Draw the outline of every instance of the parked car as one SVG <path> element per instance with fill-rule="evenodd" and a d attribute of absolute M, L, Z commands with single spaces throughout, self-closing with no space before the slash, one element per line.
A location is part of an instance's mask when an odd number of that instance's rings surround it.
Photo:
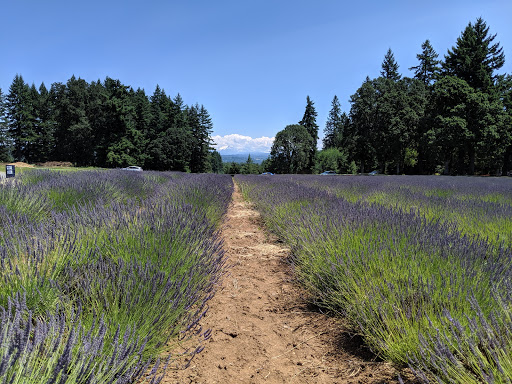
<path fill-rule="evenodd" d="M 129 167 L 122 168 L 122 170 L 133 171 L 143 171 L 143 169 L 141 167 L 137 166 L 127 166 Z"/>
<path fill-rule="evenodd" d="M 378 175 L 379 173 L 379 171 L 375 170 L 371 172 L 367 175 L 372 175 L 373 176 L 374 175 Z"/>
<path fill-rule="evenodd" d="M 260 175 L 274 175 L 274 173 L 270 172 L 264 172 Z"/>
<path fill-rule="evenodd" d="M 321 175 L 334 175 L 338 174 L 334 171 L 325 171 L 320 174 Z"/>

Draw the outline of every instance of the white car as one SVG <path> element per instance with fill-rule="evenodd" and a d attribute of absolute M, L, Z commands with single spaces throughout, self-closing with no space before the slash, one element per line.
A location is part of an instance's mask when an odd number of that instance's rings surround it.
<path fill-rule="evenodd" d="M 143 169 L 141 167 L 137 166 L 127 166 L 129 167 L 122 168 L 122 170 L 133 171 L 143 171 Z"/>

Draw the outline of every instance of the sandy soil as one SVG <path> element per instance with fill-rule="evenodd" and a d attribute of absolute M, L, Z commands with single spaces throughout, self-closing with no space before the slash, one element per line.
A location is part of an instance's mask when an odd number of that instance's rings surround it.
<path fill-rule="evenodd" d="M 11 163 L 1 163 L 7 165 L 7 164 L 11 165 L 15 165 L 15 167 L 20 168 L 32 168 L 35 166 L 22 162 L 15 162 Z"/>
<path fill-rule="evenodd" d="M 210 301 L 210 308 L 201 325 L 212 330 L 212 336 L 205 344 L 205 350 L 194 358 L 189 368 L 184 370 L 168 369 L 163 383 L 354 383 L 398 383 L 396 370 L 388 363 L 378 361 L 364 346 L 359 337 L 351 335 L 343 321 L 326 316 L 313 307 L 308 305 L 300 288 L 294 283 L 291 268 L 286 261 L 290 251 L 274 237 L 265 231 L 259 214 L 241 196 L 237 187 L 222 230 L 230 269 L 214 298 Z M 401 372 L 403 379 L 408 373 Z"/>

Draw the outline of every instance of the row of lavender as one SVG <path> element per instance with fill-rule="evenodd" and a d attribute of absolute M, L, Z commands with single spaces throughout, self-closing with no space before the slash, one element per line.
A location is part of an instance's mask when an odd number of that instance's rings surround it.
<path fill-rule="evenodd" d="M 317 303 L 347 318 L 377 354 L 402 366 L 410 366 L 423 382 L 474 383 L 509 383 L 512 378 L 512 214 L 512 180 L 502 179 L 404 177 L 236 176 L 243 191 L 257 206 L 269 227 L 291 245 L 298 278 L 309 290 Z"/>
<path fill-rule="evenodd" d="M 468 236 L 475 236 L 485 237 L 492 242 L 512 244 L 512 195 L 510 179 L 502 178 L 447 177 L 425 176 L 391 176 L 387 177 L 359 178 L 336 178 L 320 179 L 311 178 L 307 183 L 354 202 L 361 201 L 380 204 L 398 210 L 414 211 L 426 217 L 431 221 L 435 220 L 452 223 L 458 231 Z"/>
<path fill-rule="evenodd" d="M 198 326 L 221 275 L 224 259 L 217 227 L 228 206 L 233 187 L 231 177 L 148 172 L 99 171 L 68 173 L 34 171 L 24 173 L 16 182 L 0 184 L 0 223 L 2 227 L 0 246 L 0 383 L 128 383 L 144 378 L 157 382 L 161 378 L 158 358 L 173 344 L 190 337 L 195 337 L 197 348 L 188 351 L 187 356 L 170 356 L 167 362 L 184 363 L 201 349 L 200 342 L 210 334 Z"/>

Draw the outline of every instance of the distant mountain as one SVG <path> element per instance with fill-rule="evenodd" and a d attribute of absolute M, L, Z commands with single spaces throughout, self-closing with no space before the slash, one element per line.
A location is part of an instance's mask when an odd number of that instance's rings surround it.
<path fill-rule="evenodd" d="M 251 158 L 254 163 L 261 164 L 263 160 L 267 159 L 268 158 L 270 154 L 262 152 L 248 153 L 225 154 L 221 152 L 220 152 L 222 159 L 223 162 L 230 162 L 243 163 L 247 161 L 249 155 L 250 153 Z"/>

